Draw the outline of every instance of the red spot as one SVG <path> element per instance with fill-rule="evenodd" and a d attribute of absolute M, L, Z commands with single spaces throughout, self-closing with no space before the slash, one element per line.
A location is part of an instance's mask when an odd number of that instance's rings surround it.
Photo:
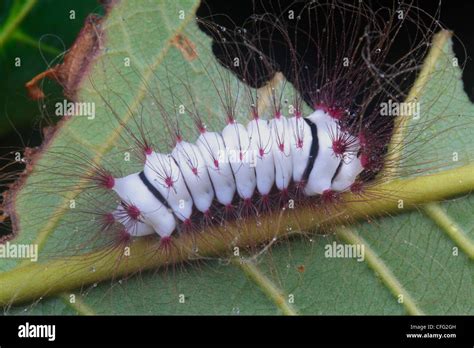
<path fill-rule="evenodd" d="M 172 240 L 170 236 L 165 236 L 167 237 L 162 237 L 160 238 L 160 242 L 159 247 L 162 249 L 166 250 L 166 251 L 170 249 L 172 242 Z"/>
<path fill-rule="evenodd" d="M 227 123 L 230 124 L 234 124 L 235 122 L 235 120 L 233 116 L 229 115 L 227 118 Z"/>
<path fill-rule="evenodd" d="M 344 140 L 342 139 L 334 139 L 332 143 L 332 149 L 335 155 L 340 156 L 341 156 L 346 152 L 347 146 Z"/>
<path fill-rule="evenodd" d="M 103 215 L 101 225 L 101 231 L 105 231 L 109 229 L 115 222 L 115 218 L 113 214 L 114 213 L 107 213 Z"/>
<path fill-rule="evenodd" d="M 153 151 L 152 148 L 147 146 L 148 147 L 145 147 L 144 151 L 147 156 L 150 156 L 151 155 Z"/>
<path fill-rule="evenodd" d="M 119 243 L 126 243 L 132 240 L 132 236 L 127 229 L 123 228 L 123 230 L 122 228 L 118 234 L 118 239 Z"/>
<path fill-rule="evenodd" d="M 288 194 L 288 190 L 287 188 L 283 188 L 280 192 L 280 196 L 284 198 L 285 198 L 289 196 Z"/>
<path fill-rule="evenodd" d="M 355 194 L 361 194 L 363 191 L 363 183 L 359 181 L 355 181 L 350 187 L 350 191 Z"/>
<path fill-rule="evenodd" d="M 295 116 L 296 118 L 300 118 L 302 115 L 301 111 L 298 109 L 295 111 Z"/>
<path fill-rule="evenodd" d="M 184 226 L 186 230 L 188 230 L 192 227 L 192 223 L 191 219 L 187 218 L 189 219 L 185 219 L 183 222 L 183 226 Z"/>
<path fill-rule="evenodd" d="M 284 143 L 280 143 L 279 146 L 278 145 L 280 151 L 283 152 L 284 152 Z"/>
<path fill-rule="evenodd" d="M 232 204 L 228 204 L 226 205 L 225 206 L 225 210 L 228 214 L 228 212 L 232 212 L 234 208 L 233 208 Z"/>
<path fill-rule="evenodd" d="M 115 218 L 113 214 L 114 213 L 106 213 L 104 216 L 104 220 L 106 224 L 110 225 L 114 223 L 115 222 Z"/>
<path fill-rule="evenodd" d="M 334 202 L 336 198 L 336 194 L 333 190 L 329 189 L 325 189 L 327 190 L 324 190 L 321 197 L 323 202 L 326 203 L 332 203 Z"/>
<path fill-rule="evenodd" d="M 268 203 L 269 201 L 269 196 L 268 194 L 264 194 L 263 196 L 262 194 L 262 202 L 264 203 Z"/>
<path fill-rule="evenodd" d="M 360 161 L 363 168 L 368 170 L 371 165 L 370 157 L 366 154 L 362 153 L 360 157 Z"/>
<path fill-rule="evenodd" d="M 197 176 L 198 176 L 198 171 L 196 167 L 193 167 L 192 169 L 192 173 Z"/>
<path fill-rule="evenodd" d="M 358 137 L 359 143 L 362 148 L 367 147 L 368 143 L 367 145 L 367 140 L 366 135 L 362 132 L 361 131 L 358 135 Z"/>
<path fill-rule="evenodd" d="M 239 157 L 239 158 L 242 163 L 243 159 L 243 154 L 240 150 Z"/>
<path fill-rule="evenodd" d="M 252 108 L 252 115 L 253 119 L 257 120 L 259 119 L 258 110 L 257 108 Z"/>
<path fill-rule="evenodd" d="M 165 179 L 165 183 L 168 188 L 169 188 L 173 186 L 173 181 L 171 177 L 166 177 Z"/>
<path fill-rule="evenodd" d="M 182 142 L 183 139 L 181 135 L 177 135 L 176 138 L 176 142 L 178 143 Z"/>
<path fill-rule="evenodd" d="M 303 181 L 299 181 L 295 182 L 295 188 L 298 190 L 300 190 L 304 188 L 306 184 L 306 181 L 302 180 Z"/>
<path fill-rule="evenodd" d="M 363 168 L 370 171 L 375 171 L 379 170 L 382 163 L 381 162 L 381 158 L 377 156 L 372 153 L 367 154 L 363 152 L 360 156 L 360 161 Z"/>
<path fill-rule="evenodd" d="M 251 198 L 245 198 L 244 201 L 244 205 L 247 206 L 251 206 L 252 204 Z"/>
<path fill-rule="evenodd" d="M 219 163 L 217 159 L 215 159 L 213 163 L 214 163 L 215 168 L 219 168 Z"/>
<path fill-rule="evenodd" d="M 337 120 L 341 120 L 343 118 L 344 114 L 344 110 L 339 108 L 329 108 L 327 112 L 333 118 Z"/>
<path fill-rule="evenodd" d="M 199 124 L 201 125 L 198 125 L 198 130 L 200 134 L 204 134 L 206 132 L 206 128 L 203 124 Z"/>
<path fill-rule="evenodd" d="M 132 205 L 130 205 L 126 207 L 127 214 L 133 219 L 136 220 L 138 220 L 140 215 L 140 211 L 137 206 Z"/>
<path fill-rule="evenodd" d="M 276 111 L 275 113 L 275 117 L 276 119 L 280 119 L 281 116 L 281 112 L 280 111 Z"/>
<path fill-rule="evenodd" d="M 327 113 L 329 109 L 327 105 L 323 103 L 319 103 L 315 104 L 315 106 L 316 111 L 317 110 L 321 110 Z"/>
<path fill-rule="evenodd" d="M 265 153 L 263 148 L 261 148 L 260 147 L 259 152 L 260 157 L 263 157 Z"/>
<path fill-rule="evenodd" d="M 112 189 L 113 188 L 115 184 L 115 180 L 113 176 L 109 175 L 106 175 L 103 180 L 103 184 L 105 188 L 110 189 Z"/>
<path fill-rule="evenodd" d="M 299 138 L 298 139 L 296 145 L 297 148 L 302 148 L 303 146 L 303 140 Z"/>

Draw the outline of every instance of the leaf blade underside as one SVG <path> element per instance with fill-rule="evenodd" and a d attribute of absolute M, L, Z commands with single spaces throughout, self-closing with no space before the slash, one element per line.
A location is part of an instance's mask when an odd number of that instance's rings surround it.
<path fill-rule="evenodd" d="M 473 314 L 473 263 L 461 250 L 458 256 L 453 256 L 453 248 L 457 246 L 434 222 L 417 211 L 353 224 L 349 232 L 345 230 L 330 236 L 315 235 L 287 240 L 261 254 L 252 265 L 265 277 L 272 280 L 275 292 L 279 292 L 281 297 L 270 296 L 267 290 L 230 263 L 219 260 L 200 261 L 189 267 L 185 265 L 168 268 L 164 271 L 143 273 L 128 279 L 108 281 L 83 288 L 80 300 L 89 308 L 100 314 L 280 314 L 282 307 L 275 303 L 275 298 L 294 298 L 294 309 L 301 314 L 413 314 L 421 312 L 428 314 Z M 140 76 L 151 79 L 156 73 L 179 67 L 180 52 L 172 47 L 170 41 L 178 32 L 192 32 L 195 25 L 192 21 L 197 4 L 193 1 L 180 2 L 180 7 L 186 11 L 187 22 L 170 21 L 176 14 L 176 7 L 142 1 L 138 3 L 122 2 L 115 7 L 104 24 L 107 37 L 104 63 L 117 62 L 128 56 L 138 68 Z M 69 231 L 58 227 L 66 211 L 64 200 L 56 197 L 47 202 L 30 202 L 22 199 L 18 208 L 22 226 L 28 226 L 28 230 L 22 230 L 15 243 L 29 243 L 40 240 L 45 254 L 66 245 Z M 474 109 L 462 90 L 458 69 L 450 66 L 451 47 L 448 43 L 424 95 L 430 104 L 435 97 L 439 112 L 449 109 L 449 113 L 471 115 Z M 112 129 L 100 121 L 88 123 L 81 120 L 70 122 L 57 136 L 54 146 L 72 146 L 80 142 L 93 157 L 99 158 L 119 144 L 118 128 Z M 94 89 L 86 80 L 79 92 L 79 100 L 95 100 L 98 114 L 108 110 L 95 94 L 95 88 L 106 90 L 111 84 L 117 93 L 127 98 L 126 103 L 136 110 L 146 99 L 143 81 L 131 79 L 140 87 L 130 93 L 130 85 L 122 82 L 113 68 L 106 70 L 99 62 L 91 73 L 94 77 Z M 350 258 L 325 258 L 325 246 L 334 242 L 341 243 L 361 240 L 371 252 L 374 259 L 383 262 L 384 268 Z M 11 307 L 10 313 L 53 314 L 76 314 L 82 310 L 69 305 L 67 300 L 59 296 L 40 301 L 28 306 Z M 474 238 L 470 213 L 474 207 L 472 195 L 440 204 L 450 216 L 460 224 L 470 240 Z M 457 130 L 456 138 L 448 137 L 439 141 L 436 149 L 429 149 L 439 157 L 452 155 L 443 151 L 451 149 L 453 140 L 459 152 L 463 154 L 474 147 L 466 136 L 473 128 Z M 189 63 L 198 87 L 195 91 L 203 104 L 215 102 L 215 97 L 208 90 L 206 77 L 198 66 Z M 45 220 L 46 226 L 39 226 L 29 219 L 28 212 L 42 208 L 46 204 L 59 209 L 50 215 L 58 219 L 57 224 L 51 223 L 54 219 Z M 0 270 L 5 272 L 18 267 L 19 260 L 1 261 Z M 440 87 L 452 82 L 452 95 L 438 99 Z M 405 301 L 399 304 L 393 280 L 403 287 Z M 125 122 L 133 116 L 115 99 Z M 194 40 L 210 41 L 204 34 L 195 32 Z M 160 33 L 155 45 L 146 44 L 156 33 Z M 185 303 L 179 303 L 180 295 L 184 295 Z M 28 197 L 27 187 L 21 194 Z M 407 296 L 414 302 L 407 305 Z"/>

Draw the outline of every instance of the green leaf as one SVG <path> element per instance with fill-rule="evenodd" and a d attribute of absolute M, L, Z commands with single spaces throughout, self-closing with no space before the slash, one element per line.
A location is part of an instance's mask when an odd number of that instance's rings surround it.
<path fill-rule="evenodd" d="M 347 196 L 347 213 L 350 218 L 369 217 L 368 221 L 348 224 L 337 220 L 336 234 L 325 236 L 319 234 L 291 235 L 300 230 L 309 231 L 324 223 L 325 212 L 299 210 L 296 218 L 286 220 L 287 214 L 269 218 L 281 222 L 270 235 L 253 235 L 267 241 L 267 247 L 242 259 L 228 257 L 231 243 L 224 242 L 206 250 L 204 244 L 199 245 L 207 258 L 188 264 L 169 265 L 155 271 L 138 273 L 130 277 L 124 275 L 130 271 L 164 264 L 159 258 L 132 258 L 111 270 L 110 263 L 117 255 L 85 259 L 82 255 L 68 260 L 54 260 L 36 264 L 20 264 L 20 260 L 1 260 L 0 265 L 0 303 L 10 304 L 64 291 L 62 295 L 41 300 L 25 307 L 11 307 L 9 313 L 56 314 L 319 314 L 473 314 L 473 238 L 472 221 L 473 197 L 468 196 L 440 204 L 435 201 L 468 192 L 474 188 L 471 152 L 474 144 L 471 139 L 474 109 L 463 92 L 458 68 L 452 65 L 451 44 L 445 32 L 435 41 L 436 61 L 423 71 L 428 74 L 426 88 L 420 91 L 422 110 L 430 110 L 417 122 L 410 124 L 405 151 L 410 154 L 410 147 L 426 144 L 426 148 L 416 148 L 416 152 L 446 163 L 457 150 L 460 161 L 449 168 L 438 168 L 437 174 L 397 180 L 380 186 L 379 193 L 401 192 L 406 209 L 399 209 L 391 197 L 361 203 L 351 202 L 351 196 Z M 54 151 L 78 147 L 98 163 L 121 155 L 123 128 L 106 117 L 110 112 L 98 93 L 108 98 L 124 122 L 134 128 L 133 118 L 138 112 L 151 123 L 154 115 L 149 107 L 140 111 L 140 105 L 150 105 L 152 101 L 147 94 L 147 86 L 159 76 L 166 80 L 166 76 L 188 78 L 204 110 L 220 112 L 210 82 L 220 70 L 210 70 L 210 77 L 198 62 L 214 62 L 209 49 L 209 38 L 198 30 L 194 21 L 196 1 L 183 1 L 176 7 L 152 1 L 122 2 L 115 6 L 103 26 L 106 37 L 104 50 L 90 73 L 91 79 L 84 81 L 79 92 L 79 100 L 95 101 L 97 118 L 93 122 L 80 118 L 73 118 L 62 127 L 38 165 L 42 167 L 56 167 Z M 38 243 L 42 249 L 40 259 L 79 242 L 71 224 L 68 198 L 76 197 L 75 192 L 35 195 L 37 188 L 50 179 L 47 172 L 36 171 L 31 175 L 15 202 L 21 230 L 14 243 Z M 365 259 L 325 257 L 326 247 L 334 242 L 364 245 Z M 200 51 L 199 61 L 187 62 L 171 41 L 179 33 L 209 50 Z M 426 174 L 429 161 L 411 162 L 412 156 L 402 156 L 402 168 L 421 168 Z M 418 135 L 428 140 L 433 134 L 420 132 L 435 120 L 436 142 L 418 142 Z M 246 227 L 252 232 L 264 229 L 239 221 L 242 234 L 238 245 L 245 245 Z M 146 242 L 136 242 L 132 250 L 144 251 Z M 124 58 L 130 58 L 133 70 L 123 69 Z M 186 18 L 177 21 L 179 9 L 184 11 Z M 168 92 L 160 86 L 152 85 L 164 95 Z M 128 173 L 134 169 L 118 162 Z M 98 280 L 109 279 L 113 274 L 115 279 L 97 284 Z M 71 291 L 75 291 L 76 301 L 71 303 Z M 376 220 L 371 215 L 385 215 Z M 425 208 L 419 204 L 433 202 Z M 413 206 L 421 209 L 408 212 Z"/>

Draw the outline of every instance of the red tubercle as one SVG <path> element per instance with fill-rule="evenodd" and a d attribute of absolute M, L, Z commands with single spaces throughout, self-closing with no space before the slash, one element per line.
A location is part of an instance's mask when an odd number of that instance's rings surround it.
<path fill-rule="evenodd" d="M 243 217 L 249 216 L 256 211 L 255 210 L 254 204 L 250 196 L 249 198 L 244 198 L 242 202 L 242 208 L 240 212 L 242 218 Z"/>
<path fill-rule="evenodd" d="M 382 165 L 382 158 L 379 156 L 373 153 L 368 153 L 362 152 L 359 158 L 361 164 L 364 169 L 372 172 L 376 172 L 381 169 Z"/>
<path fill-rule="evenodd" d="M 199 123 L 197 127 L 200 134 L 202 134 L 206 133 L 207 130 L 205 125 L 203 123 Z"/>
<path fill-rule="evenodd" d="M 360 161 L 363 168 L 370 171 L 374 171 L 376 170 L 378 166 L 378 161 L 379 163 L 377 156 L 371 153 L 362 152 L 360 156 Z"/>
<path fill-rule="evenodd" d="M 115 185 L 115 178 L 106 170 L 102 168 L 97 167 L 96 169 L 95 167 L 94 173 L 89 176 L 89 179 L 95 183 L 99 186 L 108 190 L 112 189 Z"/>
<path fill-rule="evenodd" d="M 251 114 L 252 112 L 252 117 L 254 120 L 258 120 L 259 118 L 258 109 L 256 108 L 252 108 Z"/>
<path fill-rule="evenodd" d="M 366 148 L 368 145 L 367 137 L 365 133 L 361 131 L 358 135 L 358 140 L 361 148 Z"/>
<path fill-rule="evenodd" d="M 166 186 L 169 188 L 173 186 L 174 182 L 172 178 L 168 176 L 169 177 L 166 177 L 164 181 Z"/>
<path fill-rule="evenodd" d="M 338 138 L 336 139 L 334 139 L 332 143 L 332 149 L 335 155 L 338 156 L 342 156 L 347 150 L 347 143 L 343 140 L 345 139 Z"/>
<path fill-rule="evenodd" d="M 259 148 L 259 156 L 262 157 L 264 156 L 265 152 L 263 148 Z"/>
<path fill-rule="evenodd" d="M 165 250 L 165 251 L 169 251 L 169 248 L 170 250 L 172 244 L 172 240 L 171 236 L 164 236 L 166 237 L 161 237 L 159 243 L 159 248 Z"/>
<path fill-rule="evenodd" d="M 141 212 L 140 212 L 139 208 L 134 205 L 128 205 L 124 208 L 126 208 L 126 213 L 127 211 L 128 216 L 134 220 L 138 220 L 140 216 Z"/>
<path fill-rule="evenodd" d="M 306 181 L 304 180 L 300 180 L 302 181 L 295 181 L 294 184 L 296 190 L 298 191 L 304 189 L 305 185 L 306 187 Z"/>
<path fill-rule="evenodd" d="M 355 182 L 351 184 L 350 188 L 349 188 L 351 193 L 359 195 L 359 194 L 363 193 L 363 189 L 364 185 L 363 182 L 359 181 L 355 181 Z"/>
<path fill-rule="evenodd" d="M 270 211 L 271 209 L 271 203 L 269 194 L 262 194 L 261 197 L 261 207 L 263 210 L 264 211 Z"/>
<path fill-rule="evenodd" d="M 106 175 L 103 179 L 103 186 L 107 189 L 113 189 L 113 188 L 115 185 L 115 179 L 112 175 L 108 174 L 110 175 Z"/>
<path fill-rule="evenodd" d="M 328 113 L 329 109 L 329 107 L 324 103 L 317 103 L 314 105 L 314 109 L 316 110 L 320 110 L 326 113 Z"/>
<path fill-rule="evenodd" d="M 118 244 L 129 243 L 132 239 L 132 235 L 128 232 L 126 228 L 121 228 L 123 229 L 120 229 L 117 235 Z"/>
<path fill-rule="evenodd" d="M 233 212 L 234 210 L 234 209 L 233 205 L 229 203 L 230 204 L 226 204 L 224 210 L 225 208 L 225 212 L 228 213 Z"/>
<path fill-rule="evenodd" d="M 370 161 L 369 158 L 370 156 L 364 153 L 363 152 L 360 156 L 360 162 L 363 168 L 365 169 L 369 169 L 370 165 Z"/>
<path fill-rule="evenodd" d="M 335 107 L 331 107 L 324 103 L 317 103 L 313 106 L 315 110 L 320 110 L 326 113 L 331 117 L 334 119 L 339 121 L 342 120 L 345 114 L 345 110 L 341 108 Z"/>
<path fill-rule="evenodd" d="M 184 231 L 187 232 L 191 231 L 193 226 L 192 220 L 189 218 L 188 218 L 184 220 L 182 226 Z"/>
<path fill-rule="evenodd" d="M 110 225 L 114 223 L 115 223 L 115 218 L 113 214 L 114 213 L 108 212 L 110 213 L 105 213 L 103 216 L 103 220 L 105 224 Z"/>
<path fill-rule="evenodd" d="M 299 137 L 298 138 L 296 143 L 296 147 L 299 148 L 303 148 L 303 139 Z"/>
<path fill-rule="evenodd" d="M 332 118 L 339 121 L 342 120 L 345 114 L 345 112 L 343 109 L 337 108 L 333 108 L 329 107 L 327 112 Z"/>
<path fill-rule="evenodd" d="M 227 118 L 227 123 L 230 124 L 234 124 L 236 122 L 234 117 L 232 115 L 228 115 Z"/>
<path fill-rule="evenodd" d="M 103 213 L 105 214 L 101 215 L 100 224 L 100 229 L 102 232 L 107 231 L 109 230 L 111 226 L 113 226 L 116 220 L 114 215 L 110 212 L 108 213 Z"/>
<path fill-rule="evenodd" d="M 334 191 L 330 189 L 327 189 L 323 191 L 321 197 L 322 202 L 326 204 L 333 203 L 336 201 L 337 197 L 337 193 Z"/>
<path fill-rule="evenodd" d="M 252 206 L 252 202 L 251 198 L 244 198 L 243 202 L 244 204 L 244 206 Z"/>
<path fill-rule="evenodd" d="M 150 156 L 153 152 L 153 150 L 150 146 L 146 146 L 144 149 L 144 152 L 146 156 Z"/>

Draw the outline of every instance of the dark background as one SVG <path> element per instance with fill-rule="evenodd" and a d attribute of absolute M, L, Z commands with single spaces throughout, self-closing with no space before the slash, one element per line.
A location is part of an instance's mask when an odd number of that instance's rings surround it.
<path fill-rule="evenodd" d="M 32 8 L 18 25 L 16 31 L 6 39 L 0 49 L 0 148 L 34 146 L 39 144 L 41 140 L 40 130 L 43 125 L 42 105 L 28 98 L 24 84 L 34 76 L 43 71 L 66 49 L 70 47 L 89 13 L 103 13 L 101 6 L 96 0 L 37 0 Z M 474 32 L 471 19 L 474 12 L 474 1 L 451 0 L 442 2 L 441 11 L 441 21 L 461 39 L 467 51 L 467 61 L 463 46 L 455 40 L 455 51 L 462 64 L 466 62 L 463 78 L 468 95 L 474 101 L 474 65 L 469 57 L 474 55 Z M 283 8 L 293 1 L 241 0 L 206 0 L 199 10 L 197 15 L 204 16 L 217 13 L 227 15 L 235 23 L 240 24 L 255 10 L 254 3 L 261 4 L 256 8 L 258 12 L 262 4 L 267 8 Z M 30 0 L 3 0 L 0 4 L 0 34 L 8 18 L 14 16 L 18 6 L 28 2 Z M 438 0 L 420 0 L 417 5 L 429 13 L 434 14 L 438 8 Z M 46 89 L 48 98 L 53 99 L 61 95 L 61 89 L 49 82 Z M 373 0 L 372 7 L 393 6 L 393 1 Z M 22 58 L 22 67 L 15 67 L 14 62 L 16 57 Z M 69 19 L 70 10 L 75 10 L 75 19 Z"/>

